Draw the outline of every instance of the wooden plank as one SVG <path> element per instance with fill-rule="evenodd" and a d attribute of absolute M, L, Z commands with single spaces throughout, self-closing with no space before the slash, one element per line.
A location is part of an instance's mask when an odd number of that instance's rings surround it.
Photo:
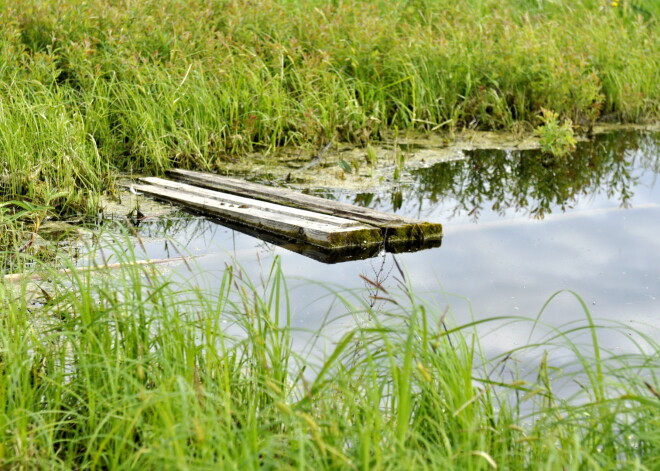
<path fill-rule="evenodd" d="M 340 227 L 347 227 L 360 225 L 362 224 L 354 220 L 320 213 L 274 203 L 263 201 L 208 189 L 156 177 L 144 177 L 139 180 L 154 185 L 184 192 L 212 199 L 231 206 L 231 205 L 243 208 L 257 208 L 266 211 L 295 217 L 299 217 L 309 221 L 315 221 L 320 223 L 336 225 Z"/>
<path fill-rule="evenodd" d="M 317 246 L 332 248 L 378 245 L 383 243 L 381 232 L 378 228 L 343 218 L 334 218 L 330 220 L 319 221 L 318 216 L 308 211 L 298 210 L 296 214 L 291 213 L 291 208 L 279 208 L 276 212 L 270 205 L 266 207 L 259 205 L 254 201 L 250 204 L 235 204 L 230 202 L 229 195 L 211 197 L 162 186 L 134 184 L 135 190 L 160 198 L 176 202 L 204 213 L 210 214 L 266 231 L 304 241 Z"/>
<path fill-rule="evenodd" d="M 381 228 L 385 238 L 393 242 L 422 241 L 432 239 L 440 239 L 442 235 L 442 225 L 437 223 L 430 223 L 421 221 L 371 209 L 325 199 L 282 188 L 274 187 L 247 182 L 243 180 L 181 169 L 173 169 L 168 172 L 172 177 L 185 182 L 211 189 L 285 205 L 306 209 L 325 214 L 349 218 Z"/>
<path fill-rule="evenodd" d="M 418 221 L 392 214 L 371 209 L 334 201 L 282 188 L 253 183 L 238 179 L 199 172 L 180 169 L 173 169 L 168 172 L 173 178 L 216 190 L 227 192 L 281 204 L 290 205 L 300 208 L 304 208 L 322 213 L 346 217 L 370 224 L 381 226 L 390 224 L 413 223 Z"/>

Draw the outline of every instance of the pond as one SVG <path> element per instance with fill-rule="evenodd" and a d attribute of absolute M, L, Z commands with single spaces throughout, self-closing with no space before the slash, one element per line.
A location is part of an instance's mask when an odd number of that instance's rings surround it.
<path fill-rule="evenodd" d="M 209 219 L 180 212 L 161 219 L 144 220 L 138 227 L 149 258 L 179 257 L 179 251 L 196 256 L 192 273 L 182 264 L 175 266 L 182 277 L 211 288 L 221 277 L 227 264 L 238 262 L 250 278 L 258 280 L 278 256 L 291 291 L 292 325 L 304 333 L 326 328 L 330 336 L 339 335 L 352 322 L 344 318 L 328 324 L 328 318 L 341 317 L 345 307 L 326 295 L 332 290 L 344 293 L 359 288 L 372 288 L 363 277 L 379 282 L 387 291 L 396 289 L 401 278 L 393 256 L 405 272 L 414 292 L 440 313 L 447 311 L 453 325 L 498 317 L 502 320 L 482 324 L 477 328 L 486 356 L 491 357 L 529 343 L 531 322 L 508 322 L 519 317 L 534 319 L 554 293 L 566 289 L 578 294 L 598 324 L 613 327 L 600 332 L 602 344 L 611 351 L 623 353 L 637 348 L 632 341 L 644 343 L 640 335 L 647 334 L 656 337 L 660 327 L 660 185 L 655 184 L 660 172 L 660 134 L 651 132 L 620 132 L 600 135 L 580 144 L 571 156 L 557 160 L 534 150 L 464 150 L 455 159 L 412 170 L 392 192 L 372 193 L 317 191 L 320 196 L 444 224 L 442 246 L 398 255 L 382 253 L 370 259 L 328 264 L 295 253 L 295 246 L 273 244 Z M 539 334 L 555 328 L 566 330 L 586 323 L 586 316 L 578 298 L 566 290 L 551 301 L 540 318 L 546 326 Z M 589 343 L 588 333 L 575 334 L 573 341 Z"/>

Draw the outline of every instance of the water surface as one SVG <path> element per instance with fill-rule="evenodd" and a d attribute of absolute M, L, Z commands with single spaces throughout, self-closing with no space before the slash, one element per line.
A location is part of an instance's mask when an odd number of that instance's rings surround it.
<path fill-rule="evenodd" d="M 465 150 L 463 158 L 412 171 L 394 193 L 317 192 L 322 196 L 444 224 L 444 236 L 441 247 L 395 255 L 416 292 L 440 313 L 447 309 L 453 323 L 462 324 L 498 316 L 535 318 L 545 303 L 557 291 L 570 290 L 582 297 L 599 324 L 622 324 L 657 337 L 660 322 L 660 186 L 655 183 L 660 172 L 659 134 L 630 132 L 601 135 L 580 144 L 574 155 L 558 160 L 535 151 Z M 155 258 L 176 256 L 173 245 L 198 256 L 194 274 L 181 267 L 182 276 L 212 288 L 229 264 L 238 262 L 249 276 L 257 281 L 279 255 L 291 289 L 293 325 L 301 329 L 317 330 L 329 317 L 341 315 L 346 307 L 327 296 L 329 283 L 342 292 L 366 286 L 362 275 L 379 280 L 388 291 L 398 285 L 393 255 L 383 253 L 371 259 L 327 265 L 200 216 L 182 216 L 142 223 L 138 228 L 145 238 L 148 256 Z M 489 323 L 479 327 L 483 345 L 490 356 L 529 342 L 530 323 L 516 323 L 505 325 Z M 549 325 L 563 328 L 586 319 L 578 299 L 565 292 L 552 301 L 541 319 Z M 631 349 L 632 332 L 617 333 L 610 329 L 600 332 L 604 346 L 616 352 Z M 332 325 L 336 334 L 349 327 L 350 321 L 344 319 Z M 588 343 L 587 335 L 574 338 Z"/>

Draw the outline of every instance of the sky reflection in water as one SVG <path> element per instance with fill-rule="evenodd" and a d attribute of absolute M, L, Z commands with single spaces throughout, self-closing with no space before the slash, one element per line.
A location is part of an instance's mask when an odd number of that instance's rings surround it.
<path fill-rule="evenodd" d="M 660 172 L 659 135 L 646 133 L 619 133 L 600 136 L 580 145 L 574 155 L 564 160 L 551 159 L 533 151 L 466 151 L 464 160 L 438 164 L 412 173 L 413 183 L 402 184 L 399 192 L 380 194 L 325 194 L 332 198 L 444 224 L 442 247 L 397 256 L 417 294 L 421 295 L 441 313 L 446 307 L 457 324 L 498 316 L 535 317 L 552 294 L 560 290 L 573 290 L 585 300 L 595 318 L 627 324 L 655 336 L 660 325 L 660 186 L 655 184 Z M 344 291 L 365 286 L 360 274 L 373 278 L 383 265 L 384 274 L 393 269 L 392 255 L 332 265 L 323 264 L 201 218 L 184 218 L 139 227 L 144 234 L 164 231 L 189 253 L 205 255 L 197 260 L 201 273 L 181 273 L 184 278 L 196 277 L 206 287 L 221 277 L 226 264 L 235 258 L 254 280 L 269 268 L 275 255 L 281 256 L 283 270 L 292 288 L 293 326 L 313 330 L 321 326 L 328 313 L 339 315 L 345 309 L 336 301 L 331 305 L 327 287 L 314 282 L 333 283 L 335 289 Z M 530 323 L 519 323 L 496 329 L 493 323 L 480 328 L 482 343 L 490 355 L 527 343 Z M 585 319 L 578 300 L 566 292 L 552 302 L 542 318 L 555 328 Z M 629 346 L 622 335 L 609 330 L 601 334 L 605 345 L 615 351 L 625 351 Z M 150 257 L 174 256 L 170 244 L 160 241 L 148 245 Z M 351 321 L 344 319 L 331 327 L 338 335 Z M 392 275 L 382 283 L 389 289 L 397 285 Z"/>

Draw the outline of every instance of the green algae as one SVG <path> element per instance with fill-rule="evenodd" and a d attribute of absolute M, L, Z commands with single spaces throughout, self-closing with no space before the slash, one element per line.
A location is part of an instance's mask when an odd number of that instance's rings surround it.
<path fill-rule="evenodd" d="M 373 227 L 346 232 L 336 232 L 329 235 L 329 248 L 338 249 L 345 247 L 361 246 L 368 247 L 375 245 L 382 245 L 384 241 L 380 228 Z"/>
<path fill-rule="evenodd" d="M 395 225 L 390 225 L 382 228 L 388 243 L 400 246 L 407 243 L 414 245 L 421 244 L 436 239 L 442 239 L 443 233 L 442 224 L 436 223 L 419 221 L 419 222 L 410 223 Z"/>

